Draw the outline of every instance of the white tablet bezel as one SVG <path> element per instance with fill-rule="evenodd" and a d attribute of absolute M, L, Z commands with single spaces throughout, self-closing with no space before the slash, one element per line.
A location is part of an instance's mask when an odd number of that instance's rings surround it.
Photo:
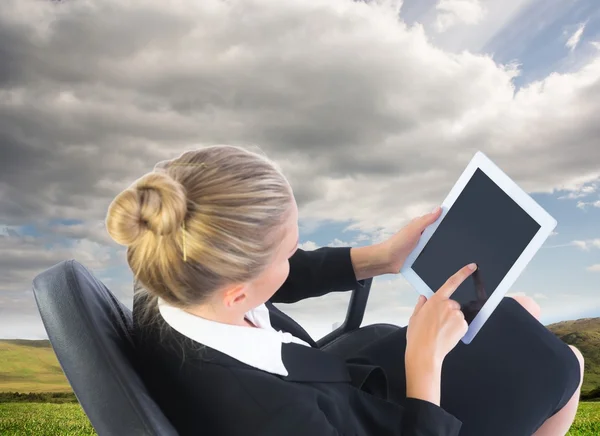
<path fill-rule="evenodd" d="M 407 258 L 400 272 L 419 293 L 429 298 L 435 293 L 416 273 L 412 268 L 413 264 L 477 169 L 481 170 L 499 187 L 540 225 L 540 228 L 492 294 L 472 321 L 465 336 L 461 339 L 465 344 L 469 344 L 522 272 L 533 257 L 553 231 L 557 224 L 556 220 L 512 180 L 483 153 L 479 150 L 472 159 L 441 205 L 442 211 L 441 216 L 431 225 L 425 229 L 417 245 Z"/>

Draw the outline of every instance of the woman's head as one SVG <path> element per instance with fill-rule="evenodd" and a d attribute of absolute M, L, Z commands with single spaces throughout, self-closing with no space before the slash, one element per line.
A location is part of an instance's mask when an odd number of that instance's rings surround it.
<path fill-rule="evenodd" d="M 169 304 L 185 309 L 208 305 L 222 318 L 238 316 L 268 300 L 284 282 L 289 272 L 288 260 L 297 246 L 297 208 L 290 185 L 276 164 L 261 154 L 237 146 L 219 145 L 186 152 L 176 159 L 160 162 L 153 171 L 144 175 L 117 196 L 109 207 L 106 223 L 108 233 L 117 243 L 127 246 L 127 261 L 134 274 L 149 295 L 146 315 L 156 314 L 156 300 L 159 296 Z"/>

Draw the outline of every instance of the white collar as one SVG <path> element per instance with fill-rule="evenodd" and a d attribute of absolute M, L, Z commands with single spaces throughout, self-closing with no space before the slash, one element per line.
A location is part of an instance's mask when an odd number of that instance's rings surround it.
<path fill-rule="evenodd" d="M 168 305 L 165 301 L 159 298 L 158 303 L 159 310 L 163 318 L 173 329 L 197 342 L 224 353 L 235 359 L 253 367 L 272 373 L 287 376 L 288 372 L 282 361 L 282 343 L 288 343 L 292 342 L 311 347 L 307 343 L 286 332 L 277 331 L 271 326 L 268 308 L 264 304 L 246 313 L 245 317 L 259 328 L 231 325 L 212 321 L 189 313 L 179 308 Z"/>

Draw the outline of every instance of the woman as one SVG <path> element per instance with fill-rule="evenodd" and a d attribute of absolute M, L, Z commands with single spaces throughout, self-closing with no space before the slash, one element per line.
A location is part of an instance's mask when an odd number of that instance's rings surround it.
<path fill-rule="evenodd" d="M 457 286 L 473 272 L 466 265 L 428 300 L 421 296 L 407 327 L 390 334 L 343 358 L 319 349 L 304 331 L 293 327 L 272 305 L 273 301 L 289 303 L 335 291 L 349 290 L 369 276 L 398 271 L 407 254 L 415 247 L 422 231 L 439 217 L 439 211 L 412 221 L 391 239 L 375 248 L 396 254 L 386 269 L 364 254 L 365 250 L 331 246 L 308 252 L 298 249 L 298 212 L 291 187 L 276 164 L 260 154 L 236 146 L 214 146 L 184 153 L 179 158 L 161 163 L 114 199 L 107 214 L 107 229 L 114 240 L 128 247 L 127 260 L 141 288 L 136 291 L 133 310 L 140 371 L 152 394 L 181 435 L 342 436 L 495 436 L 564 435 L 574 418 L 581 382 L 581 354 L 560 341 L 514 299 L 505 298 L 470 346 L 458 343 L 468 327 L 458 304 L 450 298 Z M 534 311 L 531 300 L 521 300 Z"/>

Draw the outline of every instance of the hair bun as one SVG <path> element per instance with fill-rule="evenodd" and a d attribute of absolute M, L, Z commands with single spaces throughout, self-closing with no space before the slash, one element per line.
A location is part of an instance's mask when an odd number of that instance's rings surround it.
<path fill-rule="evenodd" d="M 187 212 L 187 198 L 185 188 L 165 172 L 150 172 L 139 179 L 115 198 L 109 207 L 106 223 L 107 230 L 113 240 L 122 245 L 131 245 L 147 231 L 150 231 L 157 235 L 165 235 L 176 231 L 182 224 Z"/>

